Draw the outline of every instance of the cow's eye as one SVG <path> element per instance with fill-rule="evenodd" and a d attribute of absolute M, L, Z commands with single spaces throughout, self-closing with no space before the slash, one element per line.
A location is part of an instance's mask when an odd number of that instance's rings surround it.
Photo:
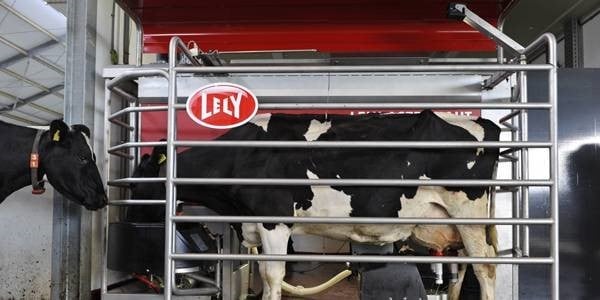
<path fill-rule="evenodd" d="M 89 160 L 85 157 L 80 155 L 81 156 L 78 156 L 79 159 L 81 163 L 87 163 L 88 161 Z"/>

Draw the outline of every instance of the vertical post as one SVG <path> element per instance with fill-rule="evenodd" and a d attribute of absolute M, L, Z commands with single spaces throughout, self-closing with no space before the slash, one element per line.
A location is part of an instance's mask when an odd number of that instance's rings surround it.
<path fill-rule="evenodd" d="M 552 270 L 552 300 L 558 300 L 560 296 L 559 279 L 560 276 L 559 271 L 559 212 L 558 189 L 558 153 L 557 144 L 558 140 L 557 129 L 558 109 L 557 72 L 557 66 L 556 40 L 553 34 L 545 34 L 548 44 L 548 56 L 547 54 L 548 63 L 554 66 L 548 73 L 548 98 L 552 106 L 549 115 L 550 135 L 549 137 L 552 143 L 550 154 L 550 177 L 553 181 L 553 185 L 550 190 L 551 210 L 551 216 L 553 220 L 553 224 L 551 228 L 551 248 L 550 253 L 553 259 Z"/>
<path fill-rule="evenodd" d="M 51 291 L 53 299 L 90 299 L 91 285 L 91 213 L 80 206 L 69 201 L 55 191 L 53 209 L 53 230 L 52 271 L 51 278 L 52 286 Z M 96 16 L 97 0 L 68 0 L 67 5 L 67 57 L 65 75 L 64 119 L 66 123 L 71 124 L 82 123 L 93 129 L 93 115 L 95 84 L 95 62 Z"/>
<path fill-rule="evenodd" d="M 168 89 L 169 87 L 168 102 L 167 148 L 166 183 L 166 201 L 165 234 L 165 258 L 164 281 L 164 294 L 165 300 L 170 300 L 172 295 L 172 286 L 174 283 L 174 262 L 170 254 L 175 253 L 175 237 L 176 225 L 172 219 L 173 215 L 176 210 L 176 188 L 173 182 L 175 176 L 176 160 L 176 150 L 174 144 L 176 137 L 176 114 L 175 105 L 177 101 L 177 75 L 175 70 L 177 59 L 177 47 L 178 37 L 173 37 L 170 42 L 169 49 L 169 78 Z"/>
<path fill-rule="evenodd" d="M 109 117 L 112 112 L 111 106 L 112 104 L 111 99 L 112 93 L 107 87 L 108 83 L 105 80 L 105 102 L 104 109 L 105 107 L 104 116 L 104 144 L 103 153 L 108 155 L 103 155 L 104 170 L 104 178 L 108 181 L 110 177 L 110 166 L 111 156 L 107 154 L 111 144 L 111 140 L 110 129 L 111 125 L 109 121 Z M 108 237 L 110 218 L 110 206 L 106 206 L 103 210 L 102 218 L 104 227 L 104 234 L 102 254 L 102 263 L 101 294 L 103 295 L 108 292 L 108 276 L 107 272 L 108 268 Z M 111 194 L 111 189 L 107 188 L 107 195 L 108 199 L 113 199 Z"/>
<path fill-rule="evenodd" d="M 528 110 L 522 110 L 519 116 L 520 129 L 519 134 L 519 139 L 522 141 L 528 141 Z M 527 75 L 527 72 L 522 71 L 519 75 L 519 81 L 518 83 L 520 91 L 520 103 L 528 103 Z M 529 218 L 529 194 L 527 185 L 526 186 L 521 187 L 521 197 L 520 195 L 521 203 L 521 213 L 520 217 L 525 218 Z M 521 173 L 520 180 L 529 180 L 528 161 L 528 149 L 524 147 L 521 151 L 520 163 L 521 165 L 520 169 Z M 529 257 L 529 228 L 526 224 L 521 227 L 521 243 L 522 256 Z M 523 54 L 520 59 L 520 64 L 526 64 L 527 62 L 526 58 Z"/>
<path fill-rule="evenodd" d="M 578 18 L 573 17 L 565 21 L 563 28 L 564 30 L 564 40 L 565 54 L 564 52 L 565 59 L 564 63 L 566 68 L 583 68 L 584 64 L 583 57 L 584 59 L 583 46 L 583 38 L 582 27 L 580 23 Z"/>

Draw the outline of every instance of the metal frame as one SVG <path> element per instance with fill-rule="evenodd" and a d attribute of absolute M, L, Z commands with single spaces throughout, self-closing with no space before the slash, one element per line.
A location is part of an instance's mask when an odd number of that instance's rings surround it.
<path fill-rule="evenodd" d="M 105 112 L 106 134 L 110 135 L 110 123 L 121 127 L 132 126 L 136 124 L 119 122 L 121 117 L 146 111 L 168 111 L 167 138 L 165 142 L 140 142 L 136 139 L 113 146 L 107 143 L 105 148 L 108 153 L 134 161 L 135 156 L 128 149 L 160 145 L 167 146 L 167 166 L 166 178 L 117 178 L 109 181 L 110 186 L 120 186 L 135 182 L 165 182 L 166 188 L 166 200 L 112 200 L 111 205 L 138 205 L 166 204 L 165 247 L 165 299 L 172 299 L 175 260 L 253 260 L 355 262 L 468 263 L 513 264 L 552 264 L 551 299 L 559 299 L 558 216 L 557 116 L 556 39 L 552 34 L 544 34 L 526 47 L 518 47 L 506 36 L 488 28 L 484 21 L 475 17 L 463 6 L 467 23 L 489 35 L 504 47 L 512 47 L 513 58 L 505 60 L 500 49 L 498 64 L 463 65 L 373 66 L 267 66 L 227 67 L 181 66 L 177 65 L 177 53 L 183 53 L 193 64 L 197 63 L 178 36 L 171 39 L 169 50 L 169 68 L 139 69 L 125 73 L 107 82 L 107 90 L 135 102 L 135 97 L 117 89 L 119 84 L 129 79 L 147 76 L 160 76 L 168 79 L 168 104 L 150 107 L 129 106 L 116 112 L 109 109 Z M 275 103 L 262 104 L 260 108 L 277 109 L 329 108 L 459 108 L 508 109 L 512 112 L 501 120 L 512 134 L 512 142 L 360 142 L 220 141 L 177 141 L 176 111 L 184 106 L 177 102 L 177 84 L 178 74 L 258 73 L 305 73 L 324 72 L 335 73 L 358 72 L 436 73 L 459 72 L 497 72 L 482 83 L 482 87 L 491 89 L 503 78 L 516 77 L 515 93 L 511 99 L 515 102 L 489 103 Z M 512 190 L 514 218 L 467 219 L 321 218 L 214 216 L 175 216 L 177 186 L 184 184 L 264 184 L 266 180 L 271 184 L 296 185 L 385 185 L 406 186 L 427 185 L 440 186 L 501 186 L 516 187 Z M 175 254 L 175 228 L 177 222 L 251 222 L 375 224 L 493 224 L 514 226 L 514 258 L 455 257 L 398 257 L 331 255 L 251 255 L 229 254 Z M 176 178 L 176 148 L 181 146 L 192 147 L 289 147 L 312 148 L 318 147 L 393 148 L 472 148 L 476 147 L 505 148 L 502 154 L 504 161 L 513 164 L 513 176 L 512 180 L 423 180 L 311 179 L 195 178 Z M 551 240 L 550 257 L 528 257 L 528 229 L 530 225 L 551 225 Z M 550 178 L 546 180 L 528 180 L 527 148 L 550 148 Z M 529 109 L 548 110 L 550 134 L 548 142 L 528 142 L 527 137 L 527 113 Z M 548 218 L 529 219 L 528 210 L 528 186 L 544 186 L 549 187 L 551 214 Z M 542 71 L 548 73 L 549 92 L 547 103 L 527 103 L 527 71 Z M 542 65 L 526 65 L 526 57 L 543 45 L 548 47 L 547 63 Z M 102 292 L 106 294 L 106 283 L 104 279 Z"/>

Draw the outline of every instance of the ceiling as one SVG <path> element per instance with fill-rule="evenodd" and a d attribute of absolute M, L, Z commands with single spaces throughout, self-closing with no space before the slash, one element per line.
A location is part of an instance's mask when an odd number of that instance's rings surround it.
<path fill-rule="evenodd" d="M 52 120 L 62 117 L 64 92 L 63 93 L 64 79 L 66 28 L 66 20 L 65 16 L 41 0 L 0 0 L 0 120 L 23 125 L 47 125 Z"/>

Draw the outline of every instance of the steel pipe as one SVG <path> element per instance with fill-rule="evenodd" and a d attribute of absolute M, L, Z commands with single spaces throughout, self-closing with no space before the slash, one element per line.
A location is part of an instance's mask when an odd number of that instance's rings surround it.
<path fill-rule="evenodd" d="M 382 65 L 352 66 L 245 66 L 223 67 L 176 67 L 174 70 L 178 73 L 337 73 L 360 72 L 417 72 L 421 73 L 428 72 L 485 72 L 508 71 L 512 72 L 521 71 L 545 71 L 549 70 L 553 67 L 549 65 L 525 65 L 491 64 L 485 65 Z"/>
<path fill-rule="evenodd" d="M 165 105 L 160 105 L 162 106 L 157 106 L 129 107 L 120 110 L 110 115 L 108 119 L 113 120 L 123 115 L 130 113 L 137 112 L 158 111 L 166 111 L 169 107 Z"/>
<path fill-rule="evenodd" d="M 292 109 L 408 109 L 412 108 L 427 109 L 454 109 L 458 108 L 469 109 L 548 109 L 552 106 L 548 103 L 529 103 L 525 104 L 517 103 L 439 103 L 420 103 L 415 103 L 265 103 L 259 104 L 259 109 L 269 109 L 274 110 L 279 109 L 283 109 L 287 110 Z"/>
<path fill-rule="evenodd" d="M 195 223 L 199 222 L 216 223 L 280 223 L 339 224 L 375 224 L 379 225 L 386 224 L 412 224 L 435 225 L 488 225 L 492 224 L 499 225 L 515 225 L 519 224 L 538 225 L 548 225 L 553 224 L 552 219 L 548 218 L 544 219 L 529 219 L 495 218 L 387 218 L 365 217 L 284 217 L 262 216 L 173 216 L 172 220 L 176 222 L 185 223 Z"/>
<path fill-rule="evenodd" d="M 481 257 L 450 257 L 428 256 L 393 256 L 381 255 L 377 256 L 371 255 L 269 255 L 261 254 L 257 255 L 247 254 L 201 254 L 197 253 L 191 254 L 181 254 L 171 254 L 170 258 L 176 260 L 185 260 L 189 261 L 204 260 L 212 261 L 217 260 L 231 261 L 232 260 L 255 261 L 303 261 L 326 262 L 345 262 L 356 263 L 360 262 L 373 263 L 449 263 L 472 264 L 552 264 L 553 260 L 551 257 L 527 258 Z"/>
<path fill-rule="evenodd" d="M 168 72 L 162 69 L 150 68 L 146 69 L 142 67 L 141 69 L 131 70 L 121 73 L 121 75 L 110 80 L 108 82 L 106 86 L 108 89 L 112 90 L 122 82 L 130 79 L 142 77 L 155 76 L 160 76 L 168 78 Z"/>
<path fill-rule="evenodd" d="M 462 179 L 458 180 L 426 179 L 299 179 L 277 178 L 173 178 L 172 182 L 178 185 L 252 185 L 275 186 L 321 186 L 325 185 L 332 186 L 456 186 L 460 187 L 491 186 L 551 186 L 554 184 L 552 180 L 466 180 Z"/>
<path fill-rule="evenodd" d="M 460 141 L 368 141 L 235 141 L 214 140 L 210 141 L 174 141 L 175 147 L 246 147 L 269 148 L 403 148 L 426 149 L 434 148 L 437 149 L 460 148 L 548 148 L 553 145 L 548 142 L 516 142 Z"/>

